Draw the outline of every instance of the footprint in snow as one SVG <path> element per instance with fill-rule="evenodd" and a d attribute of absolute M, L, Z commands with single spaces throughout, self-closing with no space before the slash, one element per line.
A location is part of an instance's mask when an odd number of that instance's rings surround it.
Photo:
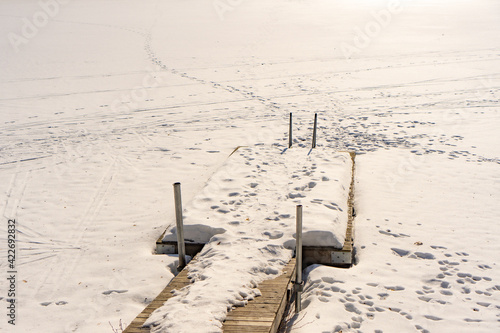
<path fill-rule="evenodd" d="M 342 209 L 336 206 L 328 205 L 329 204 L 324 204 L 325 207 L 332 210 L 337 210 L 342 211 Z"/>
<path fill-rule="evenodd" d="M 424 317 L 430 320 L 437 321 L 443 320 L 442 319 L 442 318 L 431 315 L 424 315 Z"/>
<path fill-rule="evenodd" d="M 390 236 L 397 237 L 395 238 L 404 237 L 411 237 L 408 235 L 400 233 L 398 234 L 390 232 L 390 230 L 385 231 L 383 230 L 379 230 L 379 233 Z"/>
<path fill-rule="evenodd" d="M 390 295 L 386 293 L 378 293 L 380 294 L 376 294 L 380 297 L 380 300 L 384 300 Z"/>
<path fill-rule="evenodd" d="M 415 252 L 415 253 L 409 256 L 409 258 L 416 258 L 430 260 L 435 259 L 435 256 L 433 254 L 429 253 L 419 252 Z"/>
<path fill-rule="evenodd" d="M 419 325 L 415 325 L 415 328 L 420 331 L 422 332 L 420 333 L 429 333 L 429 332 L 428 330 L 423 328 L 423 327 Z"/>
<path fill-rule="evenodd" d="M 464 321 L 470 323 L 475 323 L 482 322 L 482 320 L 480 319 L 475 319 L 465 318 Z"/>
<path fill-rule="evenodd" d="M 350 303 L 345 303 L 344 306 L 346 311 L 358 314 L 358 315 L 362 313 L 354 304 Z"/>
<path fill-rule="evenodd" d="M 402 249 L 396 248 L 391 248 L 394 254 L 399 256 L 402 257 L 408 256 L 408 258 L 417 259 L 424 259 L 428 260 L 435 259 L 435 257 L 433 254 L 429 253 L 420 252 L 416 252 L 410 255 L 410 251 Z"/>
<path fill-rule="evenodd" d="M 107 295 L 109 295 L 113 293 L 124 293 L 129 291 L 127 290 L 110 290 L 102 292 L 102 294 Z"/>
<path fill-rule="evenodd" d="M 322 277 L 321 279 L 322 281 L 330 284 L 339 283 L 344 283 L 344 281 L 334 279 L 333 277 Z"/>
<path fill-rule="evenodd" d="M 385 289 L 392 291 L 400 291 L 405 290 L 405 288 L 401 286 L 385 286 Z"/>
<path fill-rule="evenodd" d="M 478 265 L 478 268 L 485 270 L 489 269 L 493 269 L 488 265 Z"/>
<path fill-rule="evenodd" d="M 430 247 L 433 249 L 448 249 L 445 247 L 441 246 L 431 245 Z"/>
<path fill-rule="evenodd" d="M 410 251 L 397 248 L 391 248 L 391 250 L 392 250 L 394 254 L 399 255 L 401 257 L 407 256 L 410 252 Z"/>
<path fill-rule="evenodd" d="M 266 236 L 270 239 L 278 239 L 282 237 L 283 237 L 284 233 L 280 231 L 270 231 L 272 232 L 267 231 L 262 234 Z"/>

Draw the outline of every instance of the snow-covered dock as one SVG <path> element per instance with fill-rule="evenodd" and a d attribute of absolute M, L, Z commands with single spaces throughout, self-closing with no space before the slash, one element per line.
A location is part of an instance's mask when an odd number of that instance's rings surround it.
<path fill-rule="evenodd" d="M 246 306 L 233 308 L 228 314 L 222 328 L 224 333 L 255 332 L 275 333 L 279 327 L 285 312 L 286 306 L 292 294 L 292 287 L 293 289 L 292 279 L 295 275 L 296 265 L 296 261 L 293 257 L 285 268 L 280 276 L 274 279 L 262 282 L 258 287 L 262 291 L 262 295 L 249 302 Z"/>
<path fill-rule="evenodd" d="M 317 263 L 336 266 L 348 266 L 352 264 L 353 223 L 353 195 L 355 154 L 351 152 L 338 152 L 322 149 L 307 150 L 300 147 L 282 150 L 275 147 L 258 147 L 239 149 L 207 183 L 201 193 L 184 208 L 185 224 L 186 254 L 195 256 L 214 235 L 232 232 L 258 235 L 268 239 L 276 240 L 278 245 L 294 250 L 295 243 L 293 206 L 297 204 L 303 204 L 305 213 L 304 224 L 304 265 Z M 171 224 L 156 243 L 156 253 L 161 254 L 177 254 L 176 228 Z"/>
<path fill-rule="evenodd" d="M 179 319 L 185 317 L 191 305 L 202 306 L 201 302 L 220 303 L 218 312 L 209 314 L 210 318 L 216 318 L 217 322 L 206 318 L 214 327 L 229 332 L 241 332 L 243 327 L 258 332 L 275 332 L 279 326 L 290 294 L 292 274 L 295 270 L 295 260 L 292 256 L 295 249 L 295 221 L 294 208 L 298 203 L 304 207 L 303 241 L 304 265 L 317 263 L 338 266 L 350 266 L 352 262 L 353 222 L 354 153 L 341 152 L 325 149 L 310 149 L 300 145 L 291 149 L 257 145 L 250 148 L 238 148 L 205 185 L 202 191 L 188 202 L 184 210 L 184 234 L 186 253 L 195 258 L 126 329 L 128 333 L 147 332 L 153 327 L 153 331 L 168 331 L 183 327 L 186 321 Z M 157 254 L 177 253 L 176 228 L 170 225 L 157 242 Z"/>
<path fill-rule="evenodd" d="M 281 322 L 287 304 L 291 295 L 292 285 L 292 279 L 294 275 L 296 267 L 296 261 L 293 257 L 284 268 L 281 275 L 274 279 L 264 281 L 257 287 L 261 292 L 260 296 L 251 301 L 245 306 L 233 307 L 227 316 L 222 328 L 224 332 L 230 333 L 239 332 L 265 332 L 272 333 L 277 331 Z M 162 306 L 164 302 L 173 297 L 175 294 L 174 290 L 179 290 L 188 286 L 192 283 L 188 276 L 189 268 L 188 264 L 163 290 L 130 324 L 124 331 L 124 333 L 147 333 L 151 332 L 151 326 L 143 326 L 153 312 Z M 195 257 L 190 263 L 193 264 L 198 260 Z M 182 321 L 182 317 L 177 319 Z"/>
<path fill-rule="evenodd" d="M 355 163 L 355 152 L 350 152 L 352 163 L 351 183 L 349 187 L 349 194 L 347 204 L 347 222 L 345 238 L 342 248 L 338 248 L 327 246 L 315 246 L 311 245 L 307 246 L 303 246 L 303 268 L 313 264 L 320 264 L 338 267 L 349 267 L 353 264 L 354 256 L 353 250 L 354 248 L 354 219 L 355 215 L 354 202 L 354 185 Z"/>

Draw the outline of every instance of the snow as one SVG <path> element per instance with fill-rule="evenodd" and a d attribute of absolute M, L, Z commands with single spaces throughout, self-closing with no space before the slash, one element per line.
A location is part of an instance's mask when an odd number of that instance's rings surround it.
<path fill-rule="evenodd" d="M 500 285 L 498 224 L 500 191 L 498 130 L 500 9 L 498 1 L 416 0 L 369 0 L 240 1 L 208 0 L 182 1 L 10 0 L 1 2 L 0 45 L 0 184 L 2 220 L 0 224 L 0 269 L 7 275 L 7 220 L 17 219 L 17 247 L 16 326 L 9 325 L 4 313 L 0 329 L 10 332 L 108 332 L 130 323 L 175 275 L 176 256 L 153 255 L 155 239 L 174 221 L 172 183 L 181 181 L 187 216 L 194 223 L 207 206 L 194 207 L 201 198 L 221 199 L 221 195 L 253 189 L 240 179 L 257 168 L 258 158 L 245 170 L 231 170 L 237 186 L 206 193 L 229 163 L 242 163 L 250 155 L 270 156 L 267 172 L 280 175 L 269 179 L 258 175 L 258 196 L 243 199 L 242 208 L 255 219 L 255 231 L 239 225 L 251 240 L 243 241 L 236 225 L 219 216 L 218 226 L 226 231 L 212 236 L 206 257 L 192 269 L 193 292 L 168 302 L 150 320 L 160 324 L 156 331 L 181 331 L 189 326 L 162 320 L 188 310 L 200 331 L 217 331 L 228 304 L 240 304 L 259 294 L 253 287 L 262 279 L 274 277 L 291 254 L 294 199 L 334 215 L 336 211 L 310 202 L 311 198 L 345 204 L 335 194 L 334 179 L 343 179 L 332 163 L 320 163 L 318 156 L 332 157 L 339 151 L 356 150 L 355 217 L 356 265 L 347 270 L 318 266 L 307 267 L 303 311 L 298 315 L 289 314 L 287 324 L 293 332 L 406 332 L 493 332 L 499 330 Z M 314 163 L 328 174 L 329 182 L 311 180 L 304 175 L 286 185 L 287 174 L 275 169 L 287 165 L 298 170 Z M 287 146 L 288 112 L 294 112 L 297 146 L 281 155 L 287 163 L 278 164 L 278 154 Z M 319 113 L 318 149 L 308 156 L 313 113 Z M 310 181 L 318 183 L 304 198 L 286 198 L 290 188 L 306 186 Z M 265 184 L 272 180 L 284 189 L 282 202 Z M 1 284 L 0 301 L 7 307 L 7 284 Z M 224 292 L 214 294 L 202 286 L 209 282 Z M 267 206 L 259 211 L 247 211 L 258 203 Z M 24 41 L 13 45 L 13 33 Z M 38 24 L 27 36 L 29 22 Z M 238 145 L 242 150 L 227 158 Z"/>

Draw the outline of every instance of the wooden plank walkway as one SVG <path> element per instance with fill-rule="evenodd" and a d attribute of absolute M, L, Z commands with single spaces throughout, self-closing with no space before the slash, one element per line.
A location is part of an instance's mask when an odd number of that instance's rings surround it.
<path fill-rule="evenodd" d="M 277 332 L 292 290 L 292 279 L 295 275 L 296 261 L 293 257 L 283 270 L 282 275 L 274 279 L 262 282 L 258 287 L 262 295 L 249 302 L 245 307 L 239 307 L 235 308 L 229 312 L 223 326 L 223 332 L 227 333 L 248 332 L 259 332 L 273 333 Z"/>
<path fill-rule="evenodd" d="M 245 332 L 265 332 L 272 333 L 276 332 L 279 326 L 286 307 L 292 286 L 291 280 L 295 275 L 295 257 L 283 268 L 283 274 L 275 279 L 264 281 L 258 287 L 262 295 L 248 302 L 247 306 L 235 308 L 229 312 L 223 327 L 223 331 L 228 333 Z M 153 312 L 164 304 L 169 298 L 173 297 L 172 291 L 175 289 L 180 289 L 192 283 L 187 277 L 188 271 L 187 265 L 163 290 L 130 324 L 123 332 L 126 333 L 150 333 L 150 328 L 142 326 Z M 196 257 L 190 262 L 195 262 Z"/>
<path fill-rule="evenodd" d="M 170 282 L 156 298 L 135 318 L 123 332 L 124 333 L 149 333 L 151 329 L 147 327 L 143 328 L 142 326 L 153 312 L 164 304 L 169 298 L 173 297 L 172 291 L 175 289 L 179 290 L 191 283 L 187 275 L 189 271 L 186 266 L 178 275 L 173 278 Z M 196 257 L 190 261 L 188 265 L 196 261 Z"/>

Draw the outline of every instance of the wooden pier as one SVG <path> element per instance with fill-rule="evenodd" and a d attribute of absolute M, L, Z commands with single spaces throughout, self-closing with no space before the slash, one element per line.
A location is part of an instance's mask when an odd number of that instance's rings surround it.
<path fill-rule="evenodd" d="M 275 333 L 279 327 L 288 301 L 291 296 L 292 284 L 292 279 L 295 273 L 295 259 L 293 257 L 283 270 L 282 275 L 274 279 L 262 282 L 258 287 L 262 295 L 252 300 L 244 307 L 235 307 L 229 313 L 223 325 L 223 332 L 231 333 L 242 332 L 259 332 Z M 173 297 L 172 291 L 175 289 L 181 289 L 192 283 L 187 277 L 189 263 L 167 286 L 131 323 L 123 332 L 126 333 L 150 333 L 150 328 L 142 326 L 153 312 L 164 304 L 169 298 Z M 195 258 L 191 262 L 195 262 Z"/>
<path fill-rule="evenodd" d="M 292 294 L 292 290 L 293 286 L 292 279 L 295 275 L 296 263 L 295 258 L 293 258 L 285 267 L 281 276 L 274 279 L 262 282 L 258 287 L 262 295 L 249 302 L 245 307 L 237 307 L 230 311 L 223 325 L 223 332 L 229 333 L 248 332 L 259 332 L 273 333 L 277 332 L 283 316 L 285 309 Z"/>
<path fill-rule="evenodd" d="M 285 267 L 281 276 L 274 279 L 262 282 L 258 287 L 262 295 L 249 302 L 246 306 L 233 308 L 228 314 L 223 324 L 223 331 L 228 333 L 245 332 L 258 332 L 275 333 L 279 328 L 284 312 L 292 294 L 293 286 L 292 280 L 295 274 L 296 266 L 295 257 Z M 355 214 L 354 207 L 354 189 L 355 153 L 349 151 L 352 161 L 352 168 L 351 181 L 348 198 L 348 219 L 345 239 L 342 249 L 326 246 L 303 246 L 303 266 L 297 269 L 302 269 L 312 264 L 320 264 L 339 267 L 350 267 L 353 263 L 353 254 L 354 232 L 353 222 Z M 173 297 L 172 290 L 181 289 L 192 283 L 187 277 L 189 264 L 185 269 L 176 276 L 168 285 L 132 322 L 124 331 L 124 333 L 149 333 L 150 329 L 142 326 L 153 312 L 164 304 L 169 298 Z M 177 253 L 177 242 L 163 241 L 164 234 L 156 242 L 156 254 L 170 254 Z M 196 256 L 206 244 L 185 242 L 186 255 L 194 257 L 193 262 L 197 260 Z"/>

